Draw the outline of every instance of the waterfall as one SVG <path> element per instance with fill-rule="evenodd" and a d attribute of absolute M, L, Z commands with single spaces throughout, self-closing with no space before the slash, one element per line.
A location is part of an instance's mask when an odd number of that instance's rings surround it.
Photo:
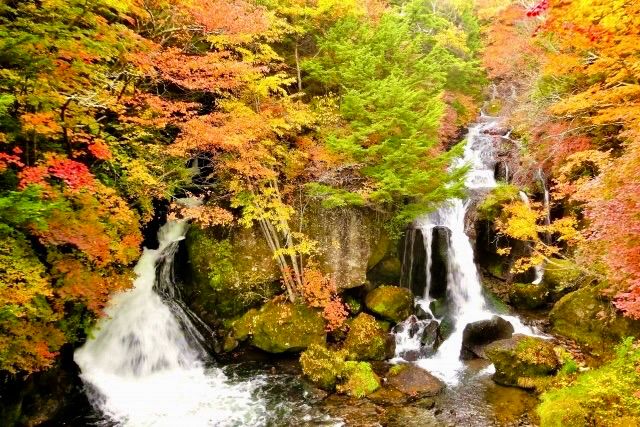
<path fill-rule="evenodd" d="M 184 220 L 168 221 L 158 232 L 159 249 L 145 249 L 134 270 L 136 277 L 132 289 L 116 295 L 106 309 L 106 317 L 100 321 L 91 338 L 75 352 L 74 358 L 81 370 L 81 376 L 91 403 L 109 419 L 120 425 L 140 427 L 147 426 L 206 426 L 259 425 L 266 415 L 264 404 L 253 397 L 255 385 L 250 382 L 231 384 L 220 368 L 208 366 L 207 354 L 201 344 L 206 340 L 193 325 L 192 317 L 186 309 L 169 297 L 175 295 L 173 260 L 179 243 L 183 239 L 188 225 Z M 167 296 L 164 300 L 158 291 Z"/>
<path fill-rule="evenodd" d="M 495 314 L 487 307 L 484 299 L 480 277 L 475 264 L 472 244 L 465 230 L 465 216 L 472 200 L 453 199 L 446 202 L 437 210 L 418 219 L 414 225 L 421 230 L 429 249 L 431 242 L 431 237 L 434 227 L 445 227 L 451 232 L 448 246 L 447 285 L 447 297 L 449 312 L 447 316 L 450 320 L 453 332 L 441 345 L 434 356 L 420 359 L 416 363 L 451 385 L 458 382 L 458 373 L 464 366 L 459 357 L 462 341 L 463 328 L 469 323 L 489 318 Z M 482 122 L 470 128 L 463 157 L 456 162 L 454 167 L 469 165 L 470 170 L 466 178 L 465 185 L 472 195 L 477 193 L 484 194 L 496 186 L 494 174 L 495 162 L 493 137 L 484 132 L 498 125 L 497 119 L 484 116 Z M 405 351 L 419 346 L 420 337 L 407 337 L 408 331 L 412 328 L 399 328 L 400 332 L 396 338 L 400 350 Z M 511 322 L 518 333 L 531 333 L 530 329 L 523 325 L 516 316 L 501 316 Z M 431 286 L 431 276 L 427 274 L 426 298 Z M 428 256 L 427 268 L 430 268 L 431 251 L 427 248 Z M 396 357 L 401 358 L 400 352 L 396 351 Z"/>

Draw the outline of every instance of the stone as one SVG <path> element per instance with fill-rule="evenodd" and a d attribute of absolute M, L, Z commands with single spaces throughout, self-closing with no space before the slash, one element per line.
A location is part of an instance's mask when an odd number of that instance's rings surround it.
<path fill-rule="evenodd" d="M 486 347 L 485 352 L 487 356 L 495 366 L 495 373 L 492 378 L 497 384 L 526 388 L 530 388 L 530 383 L 537 378 L 554 375 L 561 365 L 552 342 L 543 339 L 515 333 L 511 338 L 492 342 Z"/>
<path fill-rule="evenodd" d="M 293 352 L 301 351 L 313 344 L 325 344 L 326 336 L 324 320 L 319 312 L 304 305 L 285 303 L 277 303 L 273 301 L 269 301 L 259 310 L 247 313 L 241 320 L 237 328 L 234 326 L 237 339 L 241 338 L 244 333 L 248 336 L 250 344 L 264 351 L 272 353 Z"/>
<path fill-rule="evenodd" d="M 514 283 L 511 287 L 509 298 L 510 303 L 514 306 L 521 309 L 534 309 L 542 307 L 546 305 L 549 294 L 549 292 L 545 286 L 541 284 L 525 283 Z"/>
<path fill-rule="evenodd" d="M 393 356 L 395 349 L 395 342 L 392 336 L 382 328 L 373 316 L 365 313 L 361 313 L 349 324 L 349 331 L 343 344 L 343 348 L 347 355 L 347 358 L 353 360 L 384 360 Z"/>
<path fill-rule="evenodd" d="M 445 384 L 427 371 L 413 364 L 400 364 L 391 368 L 387 375 L 386 387 L 392 388 L 416 399 L 436 396 L 444 389 Z"/>
<path fill-rule="evenodd" d="M 557 301 L 565 295 L 576 290 L 585 285 L 587 285 L 593 280 L 580 270 L 576 264 L 569 260 L 559 259 L 552 259 L 554 260 L 546 265 L 543 277 L 543 283 L 549 291 L 551 301 Z"/>
<path fill-rule="evenodd" d="M 467 324 L 463 330 L 462 345 L 460 355 L 461 360 L 469 360 L 479 358 L 486 358 L 485 351 L 485 346 L 495 341 L 511 338 L 513 334 L 514 329 L 511 323 L 498 316 L 493 316 L 491 319 L 479 321 Z"/>
<path fill-rule="evenodd" d="M 439 322 L 433 320 L 428 322 L 428 323 L 424 328 L 421 339 L 421 357 L 428 357 L 435 354 L 440 345 L 444 340 L 441 331 Z"/>
<path fill-rule="evenodd" d="M 426 250 L 422 230 L 412 227 L 407 229 L 403 237 L 400 242 L 400 248 L 402 248 L 401 278 L 400 283 L 403 287 L 409 288 L 414 295 L 424 295 L 426 283 L 426 273 L 425 269 L 426 261 Z"/>
<path fill-rule="evenodd" d="M 371 291 L 366 295 L 365 304 L 368 309 L 377 315 L 395 322 L 399 322 L 405 319 L 413 313 L 414 299 L 412 292 L 408 289 L 394 286 L 381 286 Z"/>

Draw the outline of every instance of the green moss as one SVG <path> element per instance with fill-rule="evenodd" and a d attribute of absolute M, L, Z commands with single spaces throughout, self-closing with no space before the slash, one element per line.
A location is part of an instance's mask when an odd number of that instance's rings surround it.
<path fill-rule="evenodd" d="M 496 371 L 493 379 L 500 384 L 523 387 L 527 388 L 532 379 L 553 375 L 560 366 L 553 344 L 543 339 L 516 334 L 512 338 L 494 342 L 487 346 L 485 351 L 488 358 L 494 363 Z"/>
<path fill-rule="evenodd" d="M 616 355 L 615 359 L 597 369 L 580 374 L 574 383 L 566 387 L 555 389 L 544 393 L 541 397 L 542 402 L 537 409 L 541 427 L 585 426 L 589 425 L 606 426 L 631 426 L 640 424 L 640 398 L 635 396 L 640 387 L 640 376 L 637 371 L 640 361 L 640 349 L 634 348 L 632 339 L 626 339 L 621 345 L 616 348 Z"/>
<path fill-rule="evenodd" d="M 543 283 L 547 286 L 551 295 L 552 299 L 557 300 L 568 293 L 588 284 L 592 279 L 581 271 L 576 264 L 569 260 L 561 259 L 553 259 L 553 262 L 546 265 L 543 279 Z"/>
<path fill-rule="evenodd" d="M 319 387 L 330 391 L 334 390 L 338 379 L 344 368 L 345 352 L 339 351 L 332 351 L 321 345 L 313 344 L 302 353 L 300 357 L 300 361 L 304 375 Z"/>
<path fill-rule="evenodd" d="M 414 299 L 410 290 L 406 288 L 402 288 L 394 286 L 381 286 L 368 293 L 365 299 L 365 304 L 372 312 L 395 322 L 399 322 L 407 318 L 413 311 Z"/>
<path fill-rule="evenodd" d="M 193 301 L 195 306 L 220 318 L 233 318 L 283 290 L 278 282 L 278 271 L 273 261 L 271 252 L 264 242 L 249 230 L 243 229 L 234 230 L 229 238 L 219 238 L 214 230 L 192 227 L 189 231 L 186 242 L 192 281 L 185 286 L 187 299 Z"/>
<path fill-rule="evenodd" d="M 344 342 L 343 347 L 347 354 L 349 359 L 354 360 L 384 360 L 386 357 L 387 334 L 372 315 L 361 313 L 351 322 L 349 331 L 347 337 Z"/>
<path fill-rule="evenodd" d="M 407 369 L 408 365 L 404 363 L 400 364 L 394 365 L 388 370 L 388 375 L 393 376 L 395 376 Z"/>
<path fill-rule="evenodd" d="M 304 350 L 312 344 L 324 344 L 326 339 L 325 326 L 324 321 L 319 312 L 304 305 L 285 303 L 279 304 L 273 301 L 269 301 L 258 311 L 252 314 L 239 325 L 237 332 L 241 335 L 248 330 L 250 334 L 250 343 L 254 346 L 268 352 L 274 353 L 291 352 Z"/>
<path fill-rule="evenodd" d="M 346 380 L 336 388 L 338 391 L 353 397 L 360 398 L 364 397 L 380 388 L 381 385 L 379 377 L 374 372 L 369 362 L 361 362 L 349 361 L 344 363 L 343 371 L 340 376 Z"/>
<path fill-rule="evenodd" d="M 343 300 L 349 311 L 352 315 L 355 315 L 359 313 L 362 309 L 362 302 L 358 299 L 352 296 L 344 296 Z"/>
<path fill-rule="evenodd" d="M 510 301 L 515 307 L 527 309 L 533 309 L 541 307 L 546 304 L 549 293 L 546 288 L 547 287 L 538 284 L 526 283 L 514 283 L 511 288 L 510 297 Z"/>
<path fill-rule="evenodd" d="M 640 321 L 634 320 L 621 316 L 613 306 L 609 298 L 601 292 L 607 288 L 607 284 L 586 286 L 565 296 L 555 304 L 549 316 L 553 332 L 567 337 L 590 349 L 592 353 L 603 356 L 609 354 L 618 342 L 626 336 L 640 336 Z"/>
<path fill-rule="evenodd" d="M 232 328 L 233 334 L 236 339 L 240 341 L 247 339 L 253 330 L 253 323 L 255 318 L 258 313 L 258 309 L 249 309 L 242 317 L 238 319 L 233 323 Z"/>

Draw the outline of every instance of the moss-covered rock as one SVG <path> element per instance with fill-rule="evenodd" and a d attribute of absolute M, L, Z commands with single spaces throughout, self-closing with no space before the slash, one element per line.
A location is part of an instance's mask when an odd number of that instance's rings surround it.
<path fill-rule="evenodd" d="M 304 375 L 316 385 L 321 388 L 330 391 L 334 390 L 339 377 L 343 372 L 346 352 L 342 351 L 335 351 L 313 343 L 309 348 L 302 353 L 300 357 L 300 362 Z"/>
<path fill-rule="evenodd" d="M 378 390 L 381 386 L 379 377 L 377 376 L 368 362 L 347 361 L 344 364 L 341 376 L 345 381 L 337 386 L 338 392 L 346 394 L 353 397 L 360 398 L 364 397 Z"/>
<path fill-rule="evenodd" d="M 414 300 L 412 292 L 408 289 L 395 286 L 382 286 L 373 290 L 366 295 L 365 302 L 366 307 L 374 313 L 395 322 L 399 322 L 410 316 L 413 312 Z"/>
<path fill-rule="evenodd" d="M 540 284 L 526 283 L 513 283 L 511 289 L 509 298 L 512 305 L 518 308 L 527 309 L 535 309 L 544 306 L 547 302 L 549 292 L 546 287 Z"/>
<path fill-rule="evenodd" d="M 575 290 L 582 286 L 586 285 L 590 282 L 590 278 L 581 271 L 572 261 L 561 259 L 554 259 L 553 262 L 546 265 L 543 278 L 544 285 L 548 288 L 551 300 L 556 301 L 566 294 Z"/>
<path fill-rule="evenodd" d="M 395 344 L 392 338 L 379 324 L 373 316 L 365 313 L 360 313 L 350 324 L 350 328 L 342 347 L 350 360 L 384 360 L 393 355 Z"/>
<path fill-rule="evenodd" d="M 264 239 L 252 229 L 240 228 L 233 229 L 228 235 L 222 236 L 217 230 L 192 227 L 187 234 L 186 245 L 189 261 L 189 279 L 183 288 L 184 299 L 201 318 L 209 323 L 218 318 L 232 318 L 243 313 L 249 308 L 282 291 L 279 281 L 279 270 Z"/>
<path fill-rule="evenodd" d="M 602 292 L 607 288 L 606 284 L 586 286 L 565 296 L 555 304 L 549 316 L 553 332 L 571 338 L 583 346 L 588 347 L 593 353 L 603 355 L 610 352 L 616 344 L 625 337 L 629 336 L 640 337 L 640 321 L 630 319 L 621 315 L 613 306 L 610 299 Z"/>
<path fill-rule="evenodd" d="M 495 373 L 493 377 L 495 382 L 504 385 L 528 388 L 532 379 L 553 375 L 560 367 L 560 362 L 554 350 L 554 345 L 550 342 L 540 338 L 527 336 L 515 333 L 512 338 L 496 341 L 488 345 L 485 349 L 485 353 L 495 366 Z"/>
<path fill-rule="evenodd" d="M 326 339 L 324 320 L 319 312 L 304 305 L 285 303 L 278 303 L 274 301 L 270 301 L 258 310 L 249 312 L 234 324 L 234 334 L 236 339 L 249 338 L 250 344 L 262 350 L 272 353 L 292 352 L 304 350 L 312 344 L 324 344 Z"/>

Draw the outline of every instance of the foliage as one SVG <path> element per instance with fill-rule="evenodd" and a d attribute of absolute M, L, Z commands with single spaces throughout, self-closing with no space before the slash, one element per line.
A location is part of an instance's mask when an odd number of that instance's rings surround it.
<path fill-rule="evenodd" d="M 499 183 L 482 201 L 477 208 L 477 212 L 482 219 L 492 221 L 499 217 L 503 206 L 511 202 L 513 202 L 519 199 L 519 191 L 518 187 L 510 184 L 503 183 Z"/>
<path fill-rule="evenodd" d="M 640 377 L 637 372 L 640 361 L 640 353 L 632 338 L 626 338 L 616 349 L 616 355 L 615 359 L 598 368 L 579 374 L 574 383 L 566 387 L 551 390 L 546 392 L 541 396 L 542 402 L 537 409 L 540 418 L 541 426 L 567 426 L 596 425 L 600 426 L 631 425 L 636 424 L 640 419 L 640 399 L 637 394 L 640 389 Z"/>

